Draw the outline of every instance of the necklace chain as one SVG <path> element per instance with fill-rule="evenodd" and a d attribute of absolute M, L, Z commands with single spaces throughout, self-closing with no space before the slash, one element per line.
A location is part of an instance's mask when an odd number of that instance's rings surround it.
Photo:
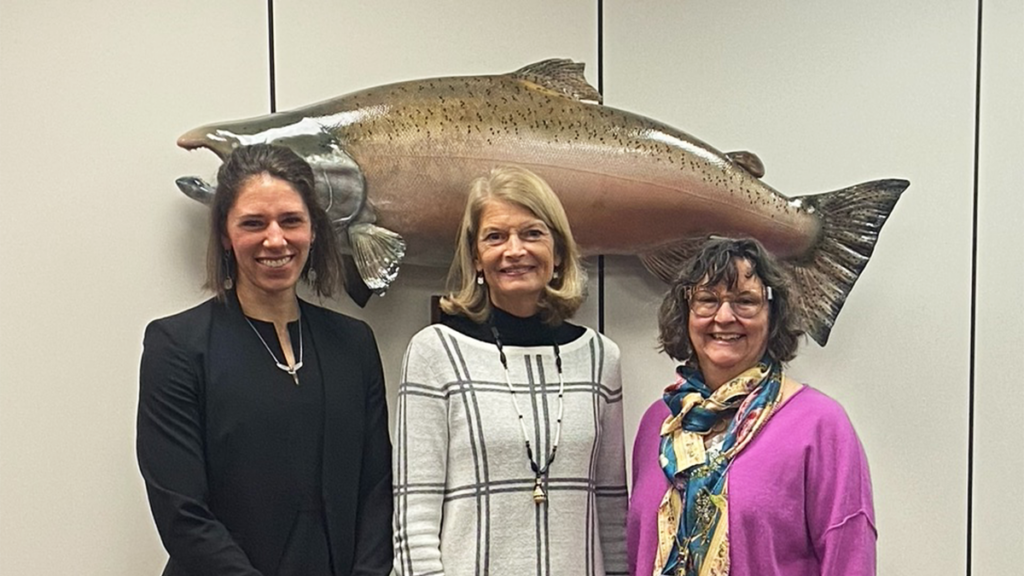
<path fill-rule="evenodd" d="M 273 359 L 277 368 L 291 375 L 296 386 L 300 385 L 297 371 L 303 367 L 303 358 L 304 356 L 302 335 L 301 316 L 298 321 L 299 341 L 299 357 L 297 362 L 293 365 L 289 366 L 279 361 L 265 340 L 248 317 L 243 315 L 245 319 Z"/>
<path fill-rule="evenodd" d="M 492 325 L 491 329 L 504 371 L 505 379 L 518 419 L 531 469 L 535 475 L 535 484 L 533 492 L 534 501 L 538 506 L 547 500 L 546 493 L 543 486 L 543 480 L 555 458 L 561 435 L 564 409 L 564 382 L 561 357 L 558 342 L 553 342 L 555 361 L 559 381 L 558 400 L 559 404 L 555 436 L 551 451 L 542 467 L 534 457 L 523 415 L 518 405 L 516 392 L 511 383 L 507 360 L 499 333 L 496 327 Z"/>

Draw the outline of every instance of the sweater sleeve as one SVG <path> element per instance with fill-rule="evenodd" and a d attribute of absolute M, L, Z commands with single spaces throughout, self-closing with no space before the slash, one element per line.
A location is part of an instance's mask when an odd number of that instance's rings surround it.
<path fill-rule="evenodd" d="M 651 404 L 642 417 L 635 436 L 631 459 L 632 464 L 631 489 L 627 520 L 627 553 L 629 574 L 645 576 L 652 574 L 658 542 L 657 515 L 661 500 L 670 485 L 658 462 L 660 443 L 660 427 L 670 412 L 663 400 L 659 399 Z"/>
<path fill-rule="evenodd" d="M 604 558 L 605 573 L 609 576 L 627 575 L 627 565 L 625 531 L 627 504 L 627 496 L 625 468 L 621 373 L 618 347 L 605 337 L 605 367 L 604 386 L 609 398 L 602 415 L 600 444 L 597 465 L 597 507 L 601 545 Z"/>
<path fill-rule="evenodd" d="M 811 540 L 821 565 L 821 574 L 841 576 L 873 576 L 876 572 L 876 536 L 869 469 L 863 448 L 846 414 L 838 404 L 833 404 L 833 409 L 823 415 L 818 427 L 817 449 L 808 463 L 807 478 L 807 519 Z"/>
<path fill-rule="evenodd" d="M 214 515 L 208 506 L 202 418 L 202 397 L 198 370 L 185 349 L 163 323 L 155 322 L 147 327 L 140 370 L 140 390 L 137 420 L 137 455 L 155 522 L 164 545 L 173 561 L 190 574 L 216 576 L 260 576 L 224 525 Z"/>
<path fill-rule="evenodd" d="M 360 493 L 352 576 L 387 575 L 390 571 L 392 560 L 391 523 L 392 511 L 392 474 L 390 458 L 391 448 L 387 422 L 388 418 L 383 370 L 375 338 L 369 326 L 364 325 L 369 348 L 366 355 L 367 371 L 370 375 L 366 397 L 366 421 L 359 489 Z"/>
<path fill-rule="evenodd" d="M 425 574 L 441 576 L 444 572 L 440 549 L 440 538 L 444 492 L 446 483 L 448 442 L 447 401 L 442 382 L 433 369 L 433 364 L 442 362 L 441 350 L 431 346 L 438 339 L 432 327 L 412 338 L 405 355 L 399 392 L 395 429 L 394 474 L 394 510 L 395 574 L 402 576 Z"/>

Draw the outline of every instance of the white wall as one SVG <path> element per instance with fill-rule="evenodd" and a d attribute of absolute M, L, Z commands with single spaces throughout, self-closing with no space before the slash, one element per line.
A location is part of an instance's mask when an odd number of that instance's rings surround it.
<path fill-rule="evenodd" d="M 616 2 L 610 10 L 605 61 L 606 103 L 645 112 L 688 130 L 722 150 L 754 150 L 766 164 L 765 181 L 789 196 L 826 191 L 889 176 L 912 181 L 882 233 L 878 247 L 837 322 L 827 349 L 808 342 L 792 366 L 792 374 L 833 396 L 845 406 L 865 446 L 874 479 L 880 574 L 949 574 L 966 564 L 967 443 L 971 274 L 971 242 L 976 20 L 972 2 L 946 2 L 944 11 L 932 10 L 928 1 L 863 0 L 859 2 L 665 2 L 636 5 Z M 667 361 L 660 362 L 651 348 L 657 331 L 651 320 L 662 287 L 640 278 L 640 266 L 626 262 L 610 284 L 608 301 L 624 303 L 610 308 L 609 334 L 626 348 L 624 366 L 633 386 L 626 400 L 629 414 L 639 415 L 671 379 Z"/>
<path fill-rule="evenodd" d="M 876 487 L 880 574 L 966 574 L 969 541 L 975 574 L 1009 574 L 1024 561 L 1024 458 L 1017 424 L 1024 402 L 1012 370 L 1024 355 L 1021 255 L 1024 171 L 1024 16 L 1019 0 L 989 0 L 983 15 L 978 225 L 973 225 L 978 4 L 951 0 L 938 11 L 931 2 L 722 2 L 618 0 L 604 2 L 603 38 L 598 37 L 598 0 L 445 2 L 276 2 L 276 91 L 279 110 L 369 86 L 419 76 L 504 72 L 552 55 L 585 61 L 592 84 L 603 74 L 606 103 L 674 124 L 724 150 L 752 149 L 766 162 L 766 181 L 788 195 L 821 192 L 876 178 L 901 176 L 913 182 L 887 225 L 873 259 L 848 301 L 826 349 L 807 343 L 791 371 L 843 402 L 865 443 Z M 173 147 L 177 135 L 199 124 L 269 111 L 266 1 L 142 3 L 102 0 L 80 4 L 39 0 L 0 0 L 0 229 L 7 266 L 0 274 L 0 574 L 157 575 L 165 557 L 152 524 L 133 454 L 137 369 L 144 323 L 199 302 L 206 210 L 177 192 L 172 180 L 186 174 L 212 175 L 218 161 L 210 153 L 187 153 Z M 607 261 L 606 330 L 624 349 L 628 441 L 641 414 L 671 377 L 672 363 L 654 353 L 654 313 L 664 288 L 632 259 L 617 257 Z M 393 399 L 401 354 L 408 337 L 428 321 L 428 296 L 440 289 L 441 270 L 407 268 L 393 291 L 362 310 L 341 301 L 326 304 L 369 320 L 377 332 Z M 597 325 L 596 281 L 580 322 Z M 968 480 L 973 478 L 973 523 L 968 518 Z M 973 274 L 972 242 L 977 235 L 977 275 Z M 970 429 L 972 381 L 975 399 L 973 437 Z"/>
<path fill-rule="evenodd" d="M 1024 397 L 1016 368 L 1024 357 L 1024 300 L 1019 296 L 1024 282 L 1024 234 L 1020 225 L 1024 220 L 1024 28 L 1024 1 L 1001 0 L 984 4 L 981 80 L 979 183 L 977 241 L 976 337 L 975 342 L 975 396 L 973 452 L 974 470 L 973 482 L 972 565 L 976 574 L 1012 574 L 1024 564 L 1024 451 L 1020 444 Z"/>

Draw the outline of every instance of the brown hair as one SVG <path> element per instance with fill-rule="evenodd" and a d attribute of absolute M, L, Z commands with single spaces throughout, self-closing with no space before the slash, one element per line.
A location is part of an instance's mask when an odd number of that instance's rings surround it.
<path fill-rule="evenodd" d="M 557 197 L 545 181 L 529 170 L 514 166 L 502 166 L 492 169 L 489 174 L 473 181 L 456 240 L 455 254 L 448 276 L 448 295 L 442 298 L 440 305 L 445 313 L 463 315 L 481 324 L 489 317 L 491 305 L 486 286 L 477 285 L 475 265 L 480 216 L 489 201 L 498 200 L 522 207 L 544 222 L 553 235 L 555 257 L 561 262 L 555 269 L 557 276 L 547 285 L 539 303 L 540 315 L 545 323 L 556 325 L 571 317 L 584 301 L 587 276 L 580 260 L 580 252 L 572 235 L 564 209 Z"/>
<path fill-rule="evenodd" d="M 231 277 L 236 268 L 235 260 L 224 251 L 222 241 L 227 235 L 226 223 L 228 213 L 234 205 L 240 191 L 251 178 L 263 174 L 285 181 L 295 189 L 302 199 L 310 215 L 313 235 L 320 240 L 311 244 L 308 258 L 301 278 L 309 283 L 317 295 L 330 298 L 343 281 L 341 254 L 334 240 L 335 235 L 328 216 L 316 198 L 313 171 L 307 162 L 287 147 L 264 144 L 237 147 L 225 160 L 218 171 L 216 192 L 212 203 L 206 263 L 207 275 L 204 287 L 214 292 L 219 301 L 225 297 L 224 281 Z"/>
<path fill-rule="evenodd" d="M 791 306 L 792 290 L 784 269 L 756 240 L 749 238 L 734 239 L 715 238 L 708 241 L 693 258 L 687 261 L 671 285 L 659 310 L 659 348 L 675 360 L 696 362 L 696 357 L 689 335 L 689 314 L 688 289 L 702 285 L 715 286 L 723 284 L 733 290 L 739 280 L 737 261 L 743 260 L 750 264 L 751 272 L 767 287 L 771 288 L 772 297 L 769 301 L 769 325 L 767 352 L 776 361 L 785 362 L 795 358 L 800 336 L 805 332 L 799 326 L 797 314 Z"/>

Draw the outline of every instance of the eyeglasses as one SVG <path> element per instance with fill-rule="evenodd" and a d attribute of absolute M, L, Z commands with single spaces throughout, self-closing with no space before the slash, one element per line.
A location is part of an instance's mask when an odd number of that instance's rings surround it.
<path fill-rule="evenodd" d="M 686 293 L 689 307 L 693 314 L 699 317 L 706 318 L 714 316 L 724 302 L 729 302 L 732 313 L 741 318 L 748 319 L 752 318 L 758 314 L 764 306 L 765 302 L 773 299 L 772 288 L 766 286 L 763 294 L 748 292 L 721 298 L 715 292 L 705 289 L 694 288 L 690 287 Z"/>

